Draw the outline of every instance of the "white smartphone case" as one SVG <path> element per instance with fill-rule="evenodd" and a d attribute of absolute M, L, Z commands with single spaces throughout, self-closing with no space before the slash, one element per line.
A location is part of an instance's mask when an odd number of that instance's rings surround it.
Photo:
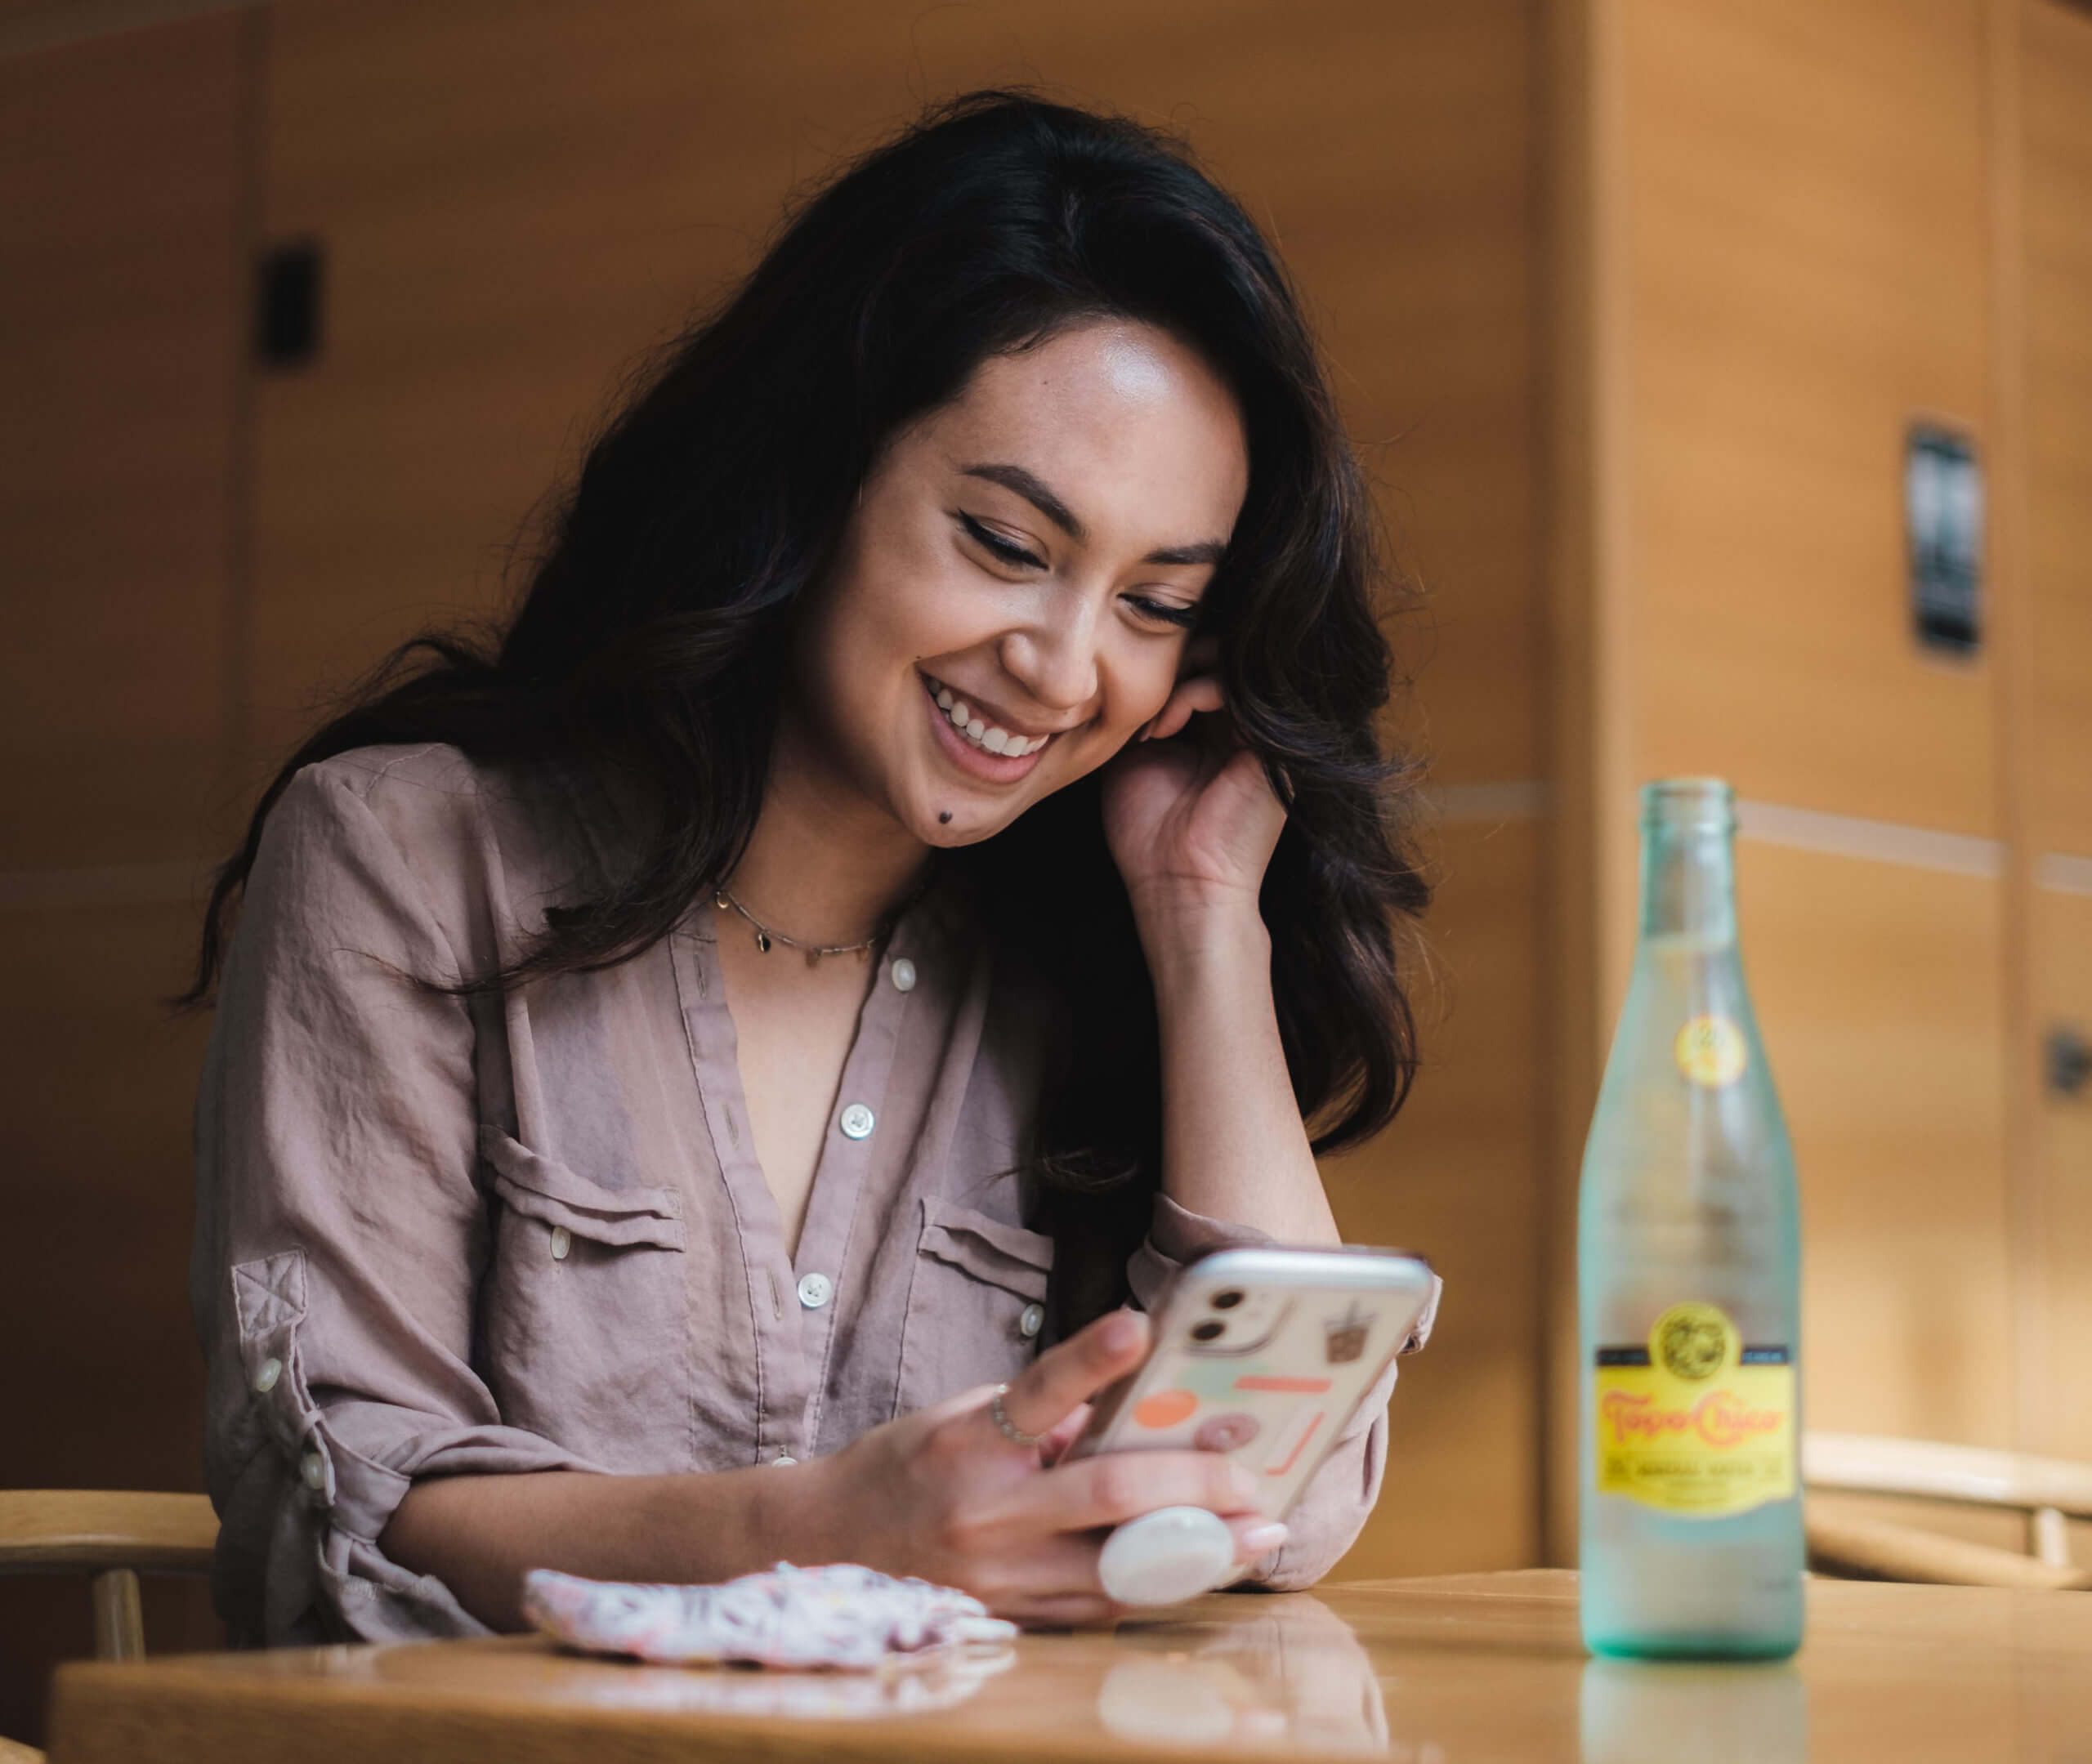
<path fill-rule="evenodd" d="M 1140 1369 L 1101 1396 L 1068 1458 L 1135 1449 L 1198 1449 L 1225 1453 L 1254 1473 L 1264 1491 L 1258 1507 L 1268 1518 L 1283 1519 L 1370 1388 L 1410 1334 L 1430 1297 L 1433 1275 L 1424 1260 L 1400 1252 L 1353 1248 L 1305 1249 L 1258 1247 L 1218 1251 L 1185 1266 L 1156 1306 L 1154 1347 Z"/>

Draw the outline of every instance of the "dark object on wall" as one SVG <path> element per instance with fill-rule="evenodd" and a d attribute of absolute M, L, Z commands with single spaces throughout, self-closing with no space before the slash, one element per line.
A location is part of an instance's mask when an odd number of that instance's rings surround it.
<path fill-rule="evenodd" d="M 1978 650 L 1981 636 L 1980 589 L 1983 516 L 1982 473 L 1969 435 L 1921 422 L 1907 431 L 1904 488 L 1911 587 L 1916 636 L 1926 646 L 1965 656 Z"/>
<path fill-rule="evenodd" d="M 2050 1029 L 2045 1043 L 2045 1075 L 2049 1094 L 2058 1099 L 2074 1099 L 2085 1094 L 2092 1082 L 2092 1043 L 2073 1025 L 2058 1025 Z"/>
<path fill-rule="evenodd" d="M 265 254 L 259 271 L 257 333 L 257 348 L 260 360 L 266 366 L 282 368 L 304 367 L 316 359 L 320 347 L 323 255 L 318 243 L 307 241 L 277 247 Z"/>

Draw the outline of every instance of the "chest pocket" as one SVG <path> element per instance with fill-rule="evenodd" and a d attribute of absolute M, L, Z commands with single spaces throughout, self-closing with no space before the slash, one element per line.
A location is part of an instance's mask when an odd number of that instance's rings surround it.
<path fill-rule="evenodd" d="M 1008 1382 L 1032 1360 L 1039 1344 L 1054 1253 L 1053 1238 L 944 1201 L 926 1198 L 903 1329 L 896 1413 L 912 1411 L 979 1385 Z"/>
<path fill-rule="evenodd" d="M 487 1377 L 505 1422 L 536 1431 L 619 1471 L 660 1472 L 686 1470 L 694 1462 L 690 1323 L 682 1199 L 674 1190 L 647 1187 L 610 1190 L 492 1128 L 481 1128 L 481 1145 L 496 1199 L 493 1254 L 481 1297 Z"/>

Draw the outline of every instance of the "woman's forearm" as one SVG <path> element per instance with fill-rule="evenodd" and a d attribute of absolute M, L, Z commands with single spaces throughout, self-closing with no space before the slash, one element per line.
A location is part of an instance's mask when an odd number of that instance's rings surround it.
<path fill-rule="evenodd" d="M 1288 1244 L 1334 1244 L 1338 1235 L 1293 1093 L 1276 1021 L 1271 985 L 1269 935 L 1252 907 L 1248 911 L 1217 912 L 1169 922 L 1143 938 L 1159 1006 L 1164 1096 L 1164 1190 L 1182 1206 L 1209 1217 L 1256 1227 Z"/>
<path fill-rule="evenodd" d="M 382 1534 L 379 1547 L 394 1562 L 441 1580 L 470 1614 L 498 1631 L 524 1628 L 520 1601 L 523 1574 L 543 1566 L 592 1579 L 700 1583 L 719 1580 L 798 1557 L 805 1544 L 791 1480 L 811 1467 L 764 1467 L 704 1475 L 619 1476 L 561 1471 L 429 1478 L 414 1484 Z"/>

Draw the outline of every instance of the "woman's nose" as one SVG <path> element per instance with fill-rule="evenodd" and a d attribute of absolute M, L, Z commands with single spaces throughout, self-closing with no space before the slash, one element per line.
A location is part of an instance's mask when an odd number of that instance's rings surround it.
<path fill-rule="evenodd" d="M 1040 707 L 1054 711 L 1074 711 L 1091 703 L 1098 689 L 1096 616 L 1089 606 L 1062 602 L 1041 618 L 1006 633 L 999 646 L 1001 665 Z"/>

